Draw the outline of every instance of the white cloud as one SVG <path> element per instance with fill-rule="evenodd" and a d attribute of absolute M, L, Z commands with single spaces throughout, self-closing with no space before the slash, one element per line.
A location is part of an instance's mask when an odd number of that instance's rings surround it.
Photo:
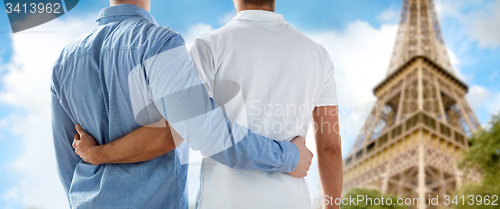
<path fill-rule="evenodd" d="M 7 118 L 5 118 L 0 120 L 0 141 L 5 140 L 6 138 L 3 133 L 9 128 L 9 122 Z"/>
<path fill-rule="evenodd" d="M 482 106 L 483 106 L 485 101 L 490 98 L 491 94 L 487 89 L 483 87 L 478 85 L 475 85 L 469 88 L 469 90 L 468 95 L 467 93 L 466 98 L 472 108 L 477 110 L 478 109 Z"/>
<path fill-rule="evenodd" d="M 50 117 L 50 77 L 53 64 L 64 46 L 68 44 L 78 36 L 91 30 L 95 25 L 95 13 L 84 19 L 69 18 L 65 20 L 57 19 L 41 26 L 19 33 L 11 35 L 13 48 L 13 56 L 11 62 L 6 65 L 6 74 L 0 78 L 5 87 L 0 94 L 0 102 L 13 106 L 22 111 L 12 113 L 8 119 L 12 135 L 20 137 L 23 146 L 23 150 L 19 158 L 11 164 L 11 173 L 22 177 L 20 184 L 14 187 L 18 190 L 20 203 L 26 207 L 57 208 L 68 208 L 68 203 L 56 171 L 54 148 L 53 148 Z M 11 190 L 2 196 L 13 196 Z M 52 31 L 42 33 L 36 31 Z"/>
<path fill-rule="evenodd" d="M 9 124 L 8 123 L 8 119 L 5 118 L 5 119 L 0 120 L 0 129 L 3 129 L 8 128 Z"/>
<path fill-rule="evenodd" d="M 187 48 L 190 49 L 194 41 L 199 37 L 205 34 L 206 33 L 213 31 L 214 29 L 211 25 L 200 23 L 199 24 L 189 27 L 188 32 L 185 34 L 183 34 L 183 37 L 185 41 Z"/>
<path fill-rule="evenodd" d="M 495 48 L 500 46 L 500 0 L 495 0 L 497 1 L 489 3 L 485 10 L 481 10 L 474 14 L 475 18 L 472 22 L 469 33 L 472 39 L 479 41 L 480 46 L 486 48 Z"/>
<path fill-rule="evenodd" d="M 338 93 L 341 98 L 342 105 L 360 105 L 364 106 L 373 102 L 375 98 L 372 92 L 373 88 L 385 78 L 391 57 L 397 31 L 397 25 L 382 25 L 380 29 L 376 29 L 366 22 L 357 21 L 349 24 L 345 30 L 340 32 L 334 31 L 318 33 L 308 33 L 309 37 L 325 47 L 329 53 L 335 66 Z"/>
<path fill-rule="evenodd" d="M 436 9 L 441 21 L 442 22 L 448 18 L 452 18 L 458 20 L 466 28 L 465 30 L 468 36 L 473 40 L 479 42 L 479 46 L 485 48 L 495 48 L 500 46 L 500 20 L 500 0 L 491 1 L 489 0 L 477 0 L 473 1 L 467 0 L 436 0 Z"/>
<path fill-rule="evenodd" d="M 472 80 L 472 78 L 463 74 L 460 68 L 460 62 L 453 50 L 452 50 L 449 48 L 447 48 L 447 53 L 450 60 L 450 64 L 451 64 L 453 68 L 453 72 L 455 76 L 457 76 L 460 80 L 465 81 Z"/>
<path fill-rule="evenodd" d="M 236 11 L 234 9 L 233 11 L 226 13 L 223 17 L 219 19 L 219 23 L 222 25 L 224 25 L 232 20 L 236 15 Z"/>
<path fill-rule="evenodd" d="M 15 187 L 10 189 L 4 194 L 2 194 L 1 198 L 9 202 L 16 201 L 20 198 L 20 196 L 18 188 Z"/>
<path fill-rule="evenodd" d="M 457 0 L 436 0 L 435 3 L 435 8 L 438 15 L 441 19 L 443 19 L 449 17 L 455 17 L 459 16 L 460 9 L 463 8 L 467 1 Z"/>
<path fill-rule="evenodd" d="M 399 19 L 401 13 L 400 11 L 395 9 L 392 6 L 391 8 L 384 10 L 381 14 L 377 16 L 377 20 L 380 22 L 385 23 L 397 23 L 397 22 Z"/>
<path fill-rule="evenodd" d="M 468 0 L 435 0 L 435 7 L 439 17 L 442 19 L 450 17 L 457 18 L 461 18 L 465 19 L 467 18 L 464 16 L 467 12 L 474 11 L 470 8 L 474 9 L 483 8 L 486 2 L 490 1 L 492 0 L 476 0 L 472 1 Z"/>

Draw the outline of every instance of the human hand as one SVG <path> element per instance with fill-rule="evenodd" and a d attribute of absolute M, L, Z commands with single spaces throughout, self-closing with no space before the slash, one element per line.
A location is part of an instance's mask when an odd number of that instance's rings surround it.
<path fill-rule="evenodd" d="M 297 178 L 302 178 L 308 175 L 307 174 L 307 173 L 310 168 L 312 161 L 313 155 L 311 151 L 305 146 L 305 138 L 303 137 L 296 137 L 296 138 L 291 141 L 291 142 L 297 146 L 299 153 L 299 163 L 297 167 L 292 172 L 288 173 L 290 175 Z"/>
<path fill-rule="evenodd" d="M 75 153 L 78 155 L 87 163 L 95 165 L 99 165 L 98 159 L 99 155 L 97 153 L 96 155 L 98 145 L 97 143 L 92 136 L 85 132 L 85 131 L 81 126 L 80 124 L 76 124 L 75 129 L 79 132 L 75 135 L 73 143 L 73 148 L 75 149 Z"/>

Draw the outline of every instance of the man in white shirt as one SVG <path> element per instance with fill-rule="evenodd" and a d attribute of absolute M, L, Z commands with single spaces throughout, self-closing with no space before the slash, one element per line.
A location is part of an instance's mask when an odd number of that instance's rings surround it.
<path fill-rule="evenodd" d="M 295 136 L 306 136 L 312 118 L 315 124 L 319 171 L 324 195 L 328 195 L 327 199 L 340 197 L 342 181 L 342 161 L 337 109 L 338 102 L 334 77 L 334 68 L 329 56 L 323 47 L 290 26 L 280 14 L 274 12 L 275 0 L 233 0 L 238 13 L 234 19 L 218 30 L 206 34 L 196 40 L 189 52 L 198 76 L 206 86 L 208 92 L 219 104 L 223 104 L 231 96 L 228 90 L 233 88 L 227 81 L 239 84 L 245 103 L 228 108 L 234 111 L 226 110 L 229 118 L 240 123 L 241 113 L 246 112 L 248 128 L 264 136 L 276 139 L 291 140 Z M 297 178 L 281 173 L 256 172 L 232 169 L 206 157 L 202 164 L 200 193 L 197 202 L 200 208 L 310 208 L 311 202 L 306 181 L 302 178 Z M 330 208 L 339 208 L 330 204 Z"/>

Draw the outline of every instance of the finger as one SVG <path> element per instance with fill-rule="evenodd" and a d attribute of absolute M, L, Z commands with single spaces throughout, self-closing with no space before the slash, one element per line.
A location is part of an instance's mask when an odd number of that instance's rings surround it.
<path fill-rule="evenodd" d="M 80 136 L 80 137 L 86 134 L 87 134 L 80 124 L 76 124 L 75 127 L 76 130 Z"/>
<path fill-rule="evenodd" d="M 81 139 L 80 138 L 79 134 L 76 134 L 74 138 L 74 140 L 72 144 L 73 148 L 76 149 L 77 149 L 77 141 Z"/>
<path fill-rule="evenodd" d="M 308 170 L 309 172 L 310 167 L 307 166 L 303 168 L 302 171 L 303 173 L 307 174 Z"/>

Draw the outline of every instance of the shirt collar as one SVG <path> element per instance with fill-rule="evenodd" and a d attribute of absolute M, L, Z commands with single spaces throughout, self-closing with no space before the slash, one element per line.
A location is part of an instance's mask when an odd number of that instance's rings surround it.
<path fill-rule="evenodd" d="M 138 6 L 129 4 L 119 4 L 121 5 L 112 6 L 105 8 L 101 10 L 96 21 L 99 25 L 101 25 L 120 20 L 126 19 L 127 17 L 134 16 L 140 16 L 148 19 L 157 24 L 156 20 L 154 18 L 149 12 Z"/>
<path fill-rule="evenodd" d="M 285 21 L 284 17 L 281 14 L 273 12 L 261 10 L 243 10 L 245 11 L 240 11 L 233 20 L 246 20 L 264 22 L 273 22 L 285 24 L 289 24 Z"/>

